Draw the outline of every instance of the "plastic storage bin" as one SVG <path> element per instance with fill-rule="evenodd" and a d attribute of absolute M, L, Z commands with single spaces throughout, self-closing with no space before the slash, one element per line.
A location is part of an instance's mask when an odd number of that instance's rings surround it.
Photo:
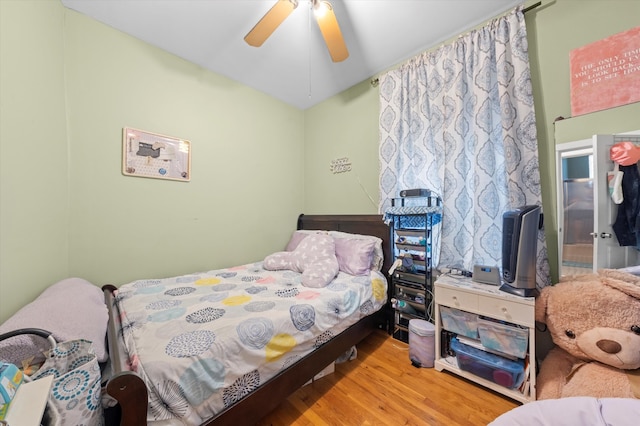
<path fill-rule="evenodd" d="M 525 375 L 524 360 L 511 360 L 461 343 L 457 338 L 453 338 L 451 342 L 451 347 L 455 351 L 458 367 L 463 370 L 510 389 L 518 388 L 522 384 Z"/>
<path fill-rule="evenodd" d="M 444 306 L 440 306 L 440 312 L 443 328 L 449 331 L 471 338 L 478 339 L 478 316 L 479 315 Z"/>
<path fill-rule="evenodd" d="M 435 326 L 431 323 L 427 321 L 419 319 L 411 319 L 409 322 L 409 357 L 412 364 L 418 367 L 426 367 L 430 368 L 434 366 L 435 352 Z"/>
<path fill-rule="evenodd" d="M 498 322 L 480 317 L 478 320 L 478 333 L 482 345 L 491 350 L 500 352 L 520 358 L 524 358 L 527 352 L 528 344 L 528 329 L 511 324 Z"/>

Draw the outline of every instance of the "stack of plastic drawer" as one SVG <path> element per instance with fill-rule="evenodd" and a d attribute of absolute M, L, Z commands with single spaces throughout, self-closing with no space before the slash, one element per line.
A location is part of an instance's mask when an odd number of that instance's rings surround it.
<path fill-rule="evenodd" d="M 523 382 L 525 377 L 525 359 L 528 347 L 528 329 L 517 325 L 495 320 L 457 309 L 441 306 L 442 327 L 458 336 L 451 339 L 450 348 L 455 353 L 458 366 L 461 370 L 466 371 L 510 389 L 518 388 Z"/>

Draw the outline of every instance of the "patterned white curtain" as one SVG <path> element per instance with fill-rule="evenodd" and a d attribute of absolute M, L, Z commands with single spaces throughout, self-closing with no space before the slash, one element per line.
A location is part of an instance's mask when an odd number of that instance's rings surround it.
<path fill-rule="evenodd" d="M 443 217 L 439 265 L 472 270 L 475 264 L 502 266 L 502 216 L 504 212 L 525 205 L 542 205 L 535 118 L 524 16 L 521 6 L 504 16 L 492 21 L 482 28 L 461 36 L 454 42 L 415 57 L 400 67 L 380 76 L 380 214 L 390 207 L 390 198 L 398 197 L 400 189 L 427 188 L 439 194 L 443 201 Z M 538 239 L 537 286 L 541 288 L 550 282 L 546 245 L 544 232 L 540 230 Z"/>

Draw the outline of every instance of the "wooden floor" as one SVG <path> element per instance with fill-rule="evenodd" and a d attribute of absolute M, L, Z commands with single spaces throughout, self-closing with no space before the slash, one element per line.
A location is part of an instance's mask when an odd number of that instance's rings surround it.
<path fill-rule="evenodd" d="M 301 388 L 258 424 L 262 426 L 302 425 L 448 425 L 485 425 L 501 414 L 521 404 L 450 373 L 437 371 L 432 368 L 417 368 L 412 366 L 408 357 L 408 345 L 392 338 L 382 331 L 377 331 L 358 345 L 357 359 L 336 365 L 335 372 Z"/>

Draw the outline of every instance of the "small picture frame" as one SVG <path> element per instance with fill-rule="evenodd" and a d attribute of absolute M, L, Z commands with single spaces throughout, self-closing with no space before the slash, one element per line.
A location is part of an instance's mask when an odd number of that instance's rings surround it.
<path fill-rule="evenodd" d="M 189 141 L 173 137 L 162 135 L 128 127 L 123 127 L 123 138 L 122 173 L 127 176 L 131 176 L 173 180 L 189 182 L 191 175 L 190 171 L 191 165 L 191 145 Z"/>

